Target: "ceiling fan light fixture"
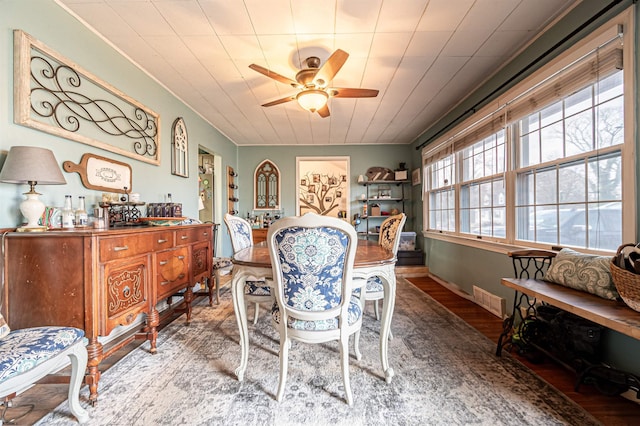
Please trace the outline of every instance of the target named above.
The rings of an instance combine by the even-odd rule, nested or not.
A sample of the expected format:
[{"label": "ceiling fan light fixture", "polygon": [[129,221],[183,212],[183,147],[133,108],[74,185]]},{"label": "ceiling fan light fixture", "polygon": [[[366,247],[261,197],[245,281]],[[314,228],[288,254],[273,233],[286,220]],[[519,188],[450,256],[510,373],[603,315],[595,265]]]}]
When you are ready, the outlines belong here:
[{"label": "ceiling fan light fixture", "polygon": [[311,112],[315,112],[322,108],[326,105],[328,99],[328,95],[325,91],[313,89],[309,89],[301,92],[297,94],[296,99],[300,106],[306,110]]}]

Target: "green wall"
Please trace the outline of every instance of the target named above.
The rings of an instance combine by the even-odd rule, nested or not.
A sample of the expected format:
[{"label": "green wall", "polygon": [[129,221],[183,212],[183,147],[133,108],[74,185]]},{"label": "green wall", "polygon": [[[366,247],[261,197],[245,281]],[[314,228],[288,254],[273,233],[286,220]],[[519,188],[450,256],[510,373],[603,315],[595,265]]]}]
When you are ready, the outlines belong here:
[{"label": "green wall", "polygon": [[[0,57],[0,136],[0,165],[4,163],[9,147],[16,145],[29,145],[45,147],[52,149],[59,163],[68,160],[78,164],[83,153],[91,153],[127,163],[132,166],[133,190],[141,194],[141,200],[148,202],[162,202],[167,193],[171,193],[174,201],[182,202],[185,216],[197,217],[198,176],[197,161],[198,144],[204,146],[211,152],[220,155],[224,166],[229,165],[237,168],[237,147],[213,127],[156,82],[126,59],[51,0],[0,0]],[[58,137],[13,123],[13,29],[21,29],[80,66],[149,108],[160,114],[160,142],[161,162],[159,166],[152,165],[77,142]],[[87,207],[93,207],[101,198],[101,192],[87,189],[83,186],[77,173],[63,173],[67,181],[66,185],[37,186],[37,190],[43,194],[41,198],[47,205],[62,206],[65,194],[73,195],[75,205],[78,195],[86,195]],[[178,177],[171,174],[171,126],[176,117],[184,117],[189,137],[189,178]],[[24,185],[0,183],[0,227],[14,227],[22,221],[18,206],[28,188]]]},{"label": "green wall", "polygon": [[[295,215],[297,189],[296,182],[296,157],[348,156],[350,160],[350,199],[353,200],[365,192],[364,187],[357,184],[357,175],[364,175],[369,167],[376,166],[386,167],[394,170],[398,168],[400,161],[409,164],[410,156],[415,154],[408,145],[401,145],[335,146],[289,146],[267,147],[251,146],[238,148],[239,158],[239,165],[242,173],[239,177],[239,186],[243,194],[248,196],[241,199],[239,205],[239,212],[243,217],[253,209],[252,197],[253,191],[253,176],[256,166],[267,158],[277,165],[281,173],[282,206],[286,215]],[[352,201],[350,205],[351,215],[361,210],[361,202]],[[405,205],[410,209],[412,202]]]},{"label": "green wall", "polygon": [[[425,132],[421,138],[412,145],[416,157],[420,152],[419,148],[423,144],[427,145],[439,132],[448,130],[450,123],[457,123],[456,119],[462,116],[469,117],[465,112],[485,106],[494,91],[502,93],[558,55],[593,30],[623,11],[633,3],[631,0],[619,1],[585,0],[579,4],[565,17],[537,40],[456,108]],[[513,291],[508,290],[500,284],[500,279],[505,276],[513,276],[511,261],[506,254],[479,249],[426,237],[422,242],[426,252],[427,265],[431,273],[471,294],[473,285],[478,286],[507,299],[507,308],[510,312],[513,302]],[[606,359],[614,366],[640,375],[640,360],[636,357],[640,350],[640,341],[615,332],[607,332],[604,340],[608,342]],[[535,67],[525,73],[518,73],[524,66],[530,63],[572,33],[576,35],[563,43],[546,59],[538,61]],[[635,11],[636,29],[636,51],[640,45],[640,31],[637,24],[639,15],[637,7]],[[591,18],[604,9],[609,9],[601,18]],[[637,117],[634,125],[637,129],[639,121]],[[639,242],[640,236],[630,237]],[[586,28],[577,30],[586,23]],[[636,135],[636,146],[639,141]],[[636,52],[636,67],[638,63]],[[636,68],[636,75],[640,71]],[[640,204],[640,197],[636,200]]]}]

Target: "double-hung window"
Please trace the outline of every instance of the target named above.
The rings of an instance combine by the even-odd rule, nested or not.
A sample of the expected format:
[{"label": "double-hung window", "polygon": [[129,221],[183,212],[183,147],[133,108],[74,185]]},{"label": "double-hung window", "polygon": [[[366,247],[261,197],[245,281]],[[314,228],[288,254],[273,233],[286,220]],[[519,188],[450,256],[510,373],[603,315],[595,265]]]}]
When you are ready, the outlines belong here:
[{"label": "double-hung window", "polygon": [[[629,159],[635,150],[624,147],[633,143],[632,132],[625,128],[625,117],[632,117],[624,107],[630,108],[631,87],[625,89],[625,71],[623,67],[623,47],[618,34],[603,42],[601,37],[587,53],[539,79],[530,78],[526,86],[522,86],[502,97],[503,102],[489,110],[485,108],[481,119],[470,120],[449,133],[435,144],[438,148],[423,151],[423,164],[425,179],[425,230],[460,238],[483,239],[520,246],[559,247],[572,247],[598,251],[613,251],[624,242],[623,235],[635,235],[634,219],[623,222],[623,211],[635,213],[635,209],[623,208],[623,193],[629,194],[624,201],[633,204],[634,183],[623,182],[623,165],[634,165]],[[628,170],[625,176],[634,176],[633,170]]]}]

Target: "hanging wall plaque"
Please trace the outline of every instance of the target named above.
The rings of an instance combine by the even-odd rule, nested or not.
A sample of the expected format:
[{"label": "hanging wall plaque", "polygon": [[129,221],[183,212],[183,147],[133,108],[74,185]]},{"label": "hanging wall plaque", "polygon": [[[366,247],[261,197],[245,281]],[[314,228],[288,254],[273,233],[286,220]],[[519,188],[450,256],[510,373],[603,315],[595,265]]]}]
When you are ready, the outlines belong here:
[{"label": "hanging wall plaque", "polygon": [[90,73],[21,30],[14,30],[14,122],[19,124],[135,159],[156,165],[160,165],[159,115],[107,83]]},{"label": "hanging wall plaque", "polygon": [[75,164],[70,161],[65,161],[62,166],[66,172],[78,172],[84,186],[89,189],[113,192],[126,193],[131,192],[132,186],[132,173],[131,168],[128,164],[91,154],[84,154],[78,164]]}]

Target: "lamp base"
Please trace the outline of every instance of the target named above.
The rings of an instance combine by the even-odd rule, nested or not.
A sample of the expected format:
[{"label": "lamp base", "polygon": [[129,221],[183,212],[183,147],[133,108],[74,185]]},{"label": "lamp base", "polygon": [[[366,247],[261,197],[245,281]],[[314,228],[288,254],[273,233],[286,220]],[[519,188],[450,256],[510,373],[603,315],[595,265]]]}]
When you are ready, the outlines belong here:
[{"label": "lamp base", "polygon": [[34,190],[35,182],[30,182],[31,190],[24,194],[26,198],[20,205],[20,209],[23,215],[27,220],[27,224],[19,228],[20,232],[29,232],[33,230],[38,231],[47,229],[39,223],[42,215],[45,210],[45,204],[37,198],[40,194]]},{"label": "lamp base", "polygon": [[47,227],[42,226],[34,227],[28,227],[24,226],[26,227],[20,227],[16,229],[16,232],[43,232],[47,231]]}]

